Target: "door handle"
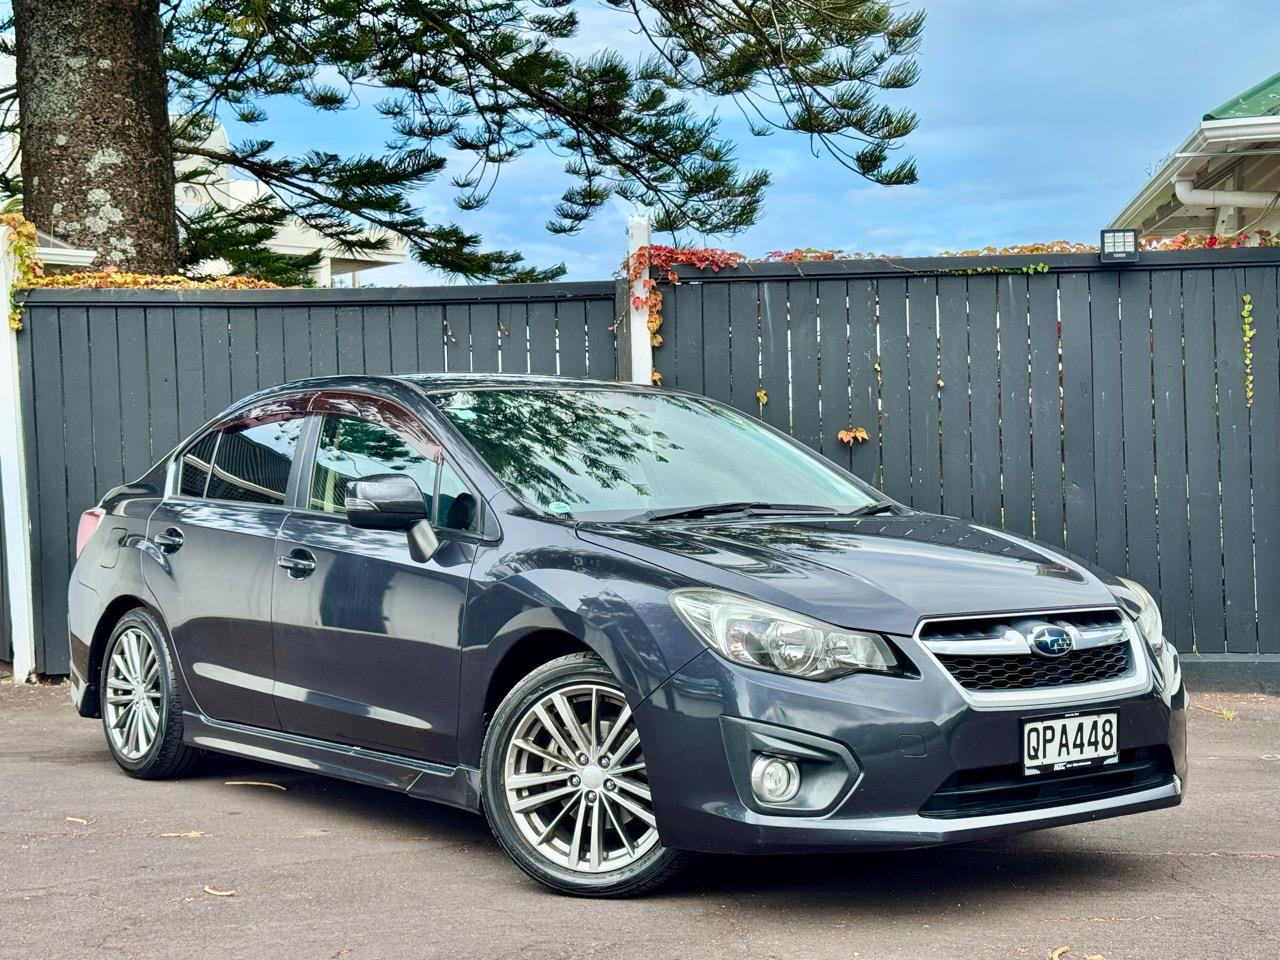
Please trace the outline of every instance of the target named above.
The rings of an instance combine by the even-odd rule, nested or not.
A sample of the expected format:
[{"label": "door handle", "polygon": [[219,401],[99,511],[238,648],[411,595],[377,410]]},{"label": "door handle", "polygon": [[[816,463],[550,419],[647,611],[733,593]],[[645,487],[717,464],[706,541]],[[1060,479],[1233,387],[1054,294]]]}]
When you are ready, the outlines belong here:
[{"label": "door handle", "polygon": [[277,565],[287,570],[290,576],[296,578],[302,578],[311,574],[316,568],[316,561],[313,555],[308,551],[300,549],[296,549],[288,554],[277,557]]},{"label": "door handle", "polygon": [[174,527],[170,527],[152,537],[153,542],[165,553],[174,553],[184,544],[184,537],[180,529]]}]

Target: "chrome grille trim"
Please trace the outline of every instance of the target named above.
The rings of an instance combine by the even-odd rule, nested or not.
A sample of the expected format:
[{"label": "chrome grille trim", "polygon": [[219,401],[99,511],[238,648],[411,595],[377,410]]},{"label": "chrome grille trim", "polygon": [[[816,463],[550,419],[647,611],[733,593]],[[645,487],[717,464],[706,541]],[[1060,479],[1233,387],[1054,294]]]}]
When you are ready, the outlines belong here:
[{"label": "chrome grille trim", "polygon": [[[1141,638],[1132,622],[1115,606],[952,616],[934,616],[921,619],[912,636],[926,658],[934,664],[967,702],[979,709],[1008,709],[1083,704],[1146,692],[1152,685],[1152,674]],[[1111,621],[1078,627],[1079,639],[1078,649],[1088,649],[1120,643],[1128,643],[1131,669],[1123,676],[1105,680],[1048,687],[991,691],[970,689],[963,686],[937,656],[1035,656],[1022,634],[1012,629],[1012,623],[1023,620],[1039,620],[1052,623],[1058,618],[1074,618],[1084,614],[1106,615]],[[990,626],[985,632],[962,628],[964,623],[1004,621],[1011,623],[996,636]],[[938,637],[937,624],[957,624],[957,629]],[[928,627],[932,636],[922,637]]]}]

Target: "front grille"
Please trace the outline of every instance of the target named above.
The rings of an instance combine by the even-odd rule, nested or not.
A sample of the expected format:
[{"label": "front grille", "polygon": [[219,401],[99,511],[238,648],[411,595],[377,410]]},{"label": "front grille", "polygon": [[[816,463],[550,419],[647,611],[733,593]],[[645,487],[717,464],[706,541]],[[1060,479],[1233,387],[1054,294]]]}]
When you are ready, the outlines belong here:
[{"label": "front grille", "polygon": [[1024,774],[1020,763],[958,772],[948,778],[920,809],[921,816],[941,819],[989,815],[1057,806],[1106,798],[1153,788],[1170,782],[1173,775],[1172,756],[1166,746],[1122,750],[1118,762],[1111,765],[1070,770],[1029,777]]},{"label": "front grille", "polygon": [[926,643],[932,641],[996,639],[1000,637],[1018,621],[1029,619],[1050,621],[1056,623],[1070,623],[1083,633],[1098,630],[1120,628],[1123,624],[1123,618],[1119,611],[1114,609],[1070,611],[1031,616],[1011,613],[980,617],[928,621],[921,627],[919,638]]},{"label": "front grille", "polygon": [[1013,690],[1060,686],[1113,679],[1126,675],[1132,666],[1129,643],[1118,643],[1107,646],[1073,651],[1058,659],[1047,659],[1034,654],[973,656],[937,654],[938,659],[965,689],[981,691]]}]

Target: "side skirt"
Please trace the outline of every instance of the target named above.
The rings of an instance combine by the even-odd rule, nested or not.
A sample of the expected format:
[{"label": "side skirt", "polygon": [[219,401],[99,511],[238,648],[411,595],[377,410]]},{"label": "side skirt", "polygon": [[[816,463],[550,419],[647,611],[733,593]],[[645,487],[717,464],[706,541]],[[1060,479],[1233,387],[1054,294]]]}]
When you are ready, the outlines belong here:
[{"label": "side skirt", "polygon": [[197,713],[183,712],[184,742],[209,751],[238,756],[385,789],[475,812],[480,812],[479,770],[465,765],[450,766],[209,718]]}]

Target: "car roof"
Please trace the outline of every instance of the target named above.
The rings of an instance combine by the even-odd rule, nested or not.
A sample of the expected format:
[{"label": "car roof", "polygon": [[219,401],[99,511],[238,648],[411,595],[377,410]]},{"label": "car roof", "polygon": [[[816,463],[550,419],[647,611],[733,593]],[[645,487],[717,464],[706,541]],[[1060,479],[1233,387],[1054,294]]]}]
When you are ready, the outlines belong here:
[{"label": "car roof", "polygon": [[655,391],[652,387],[615,381],[530,374],[474,373],[409,373],[394,375],[361,375],[351,374],[314,377],[290,381],[266,388],[236,404],[238,408],[250,400],[260,400],[276,395],[304,390],[311,391],[385,388],[392,385],[406,386],[421,394],[435,394],[464,389],[598,389],[620,391]]}]

